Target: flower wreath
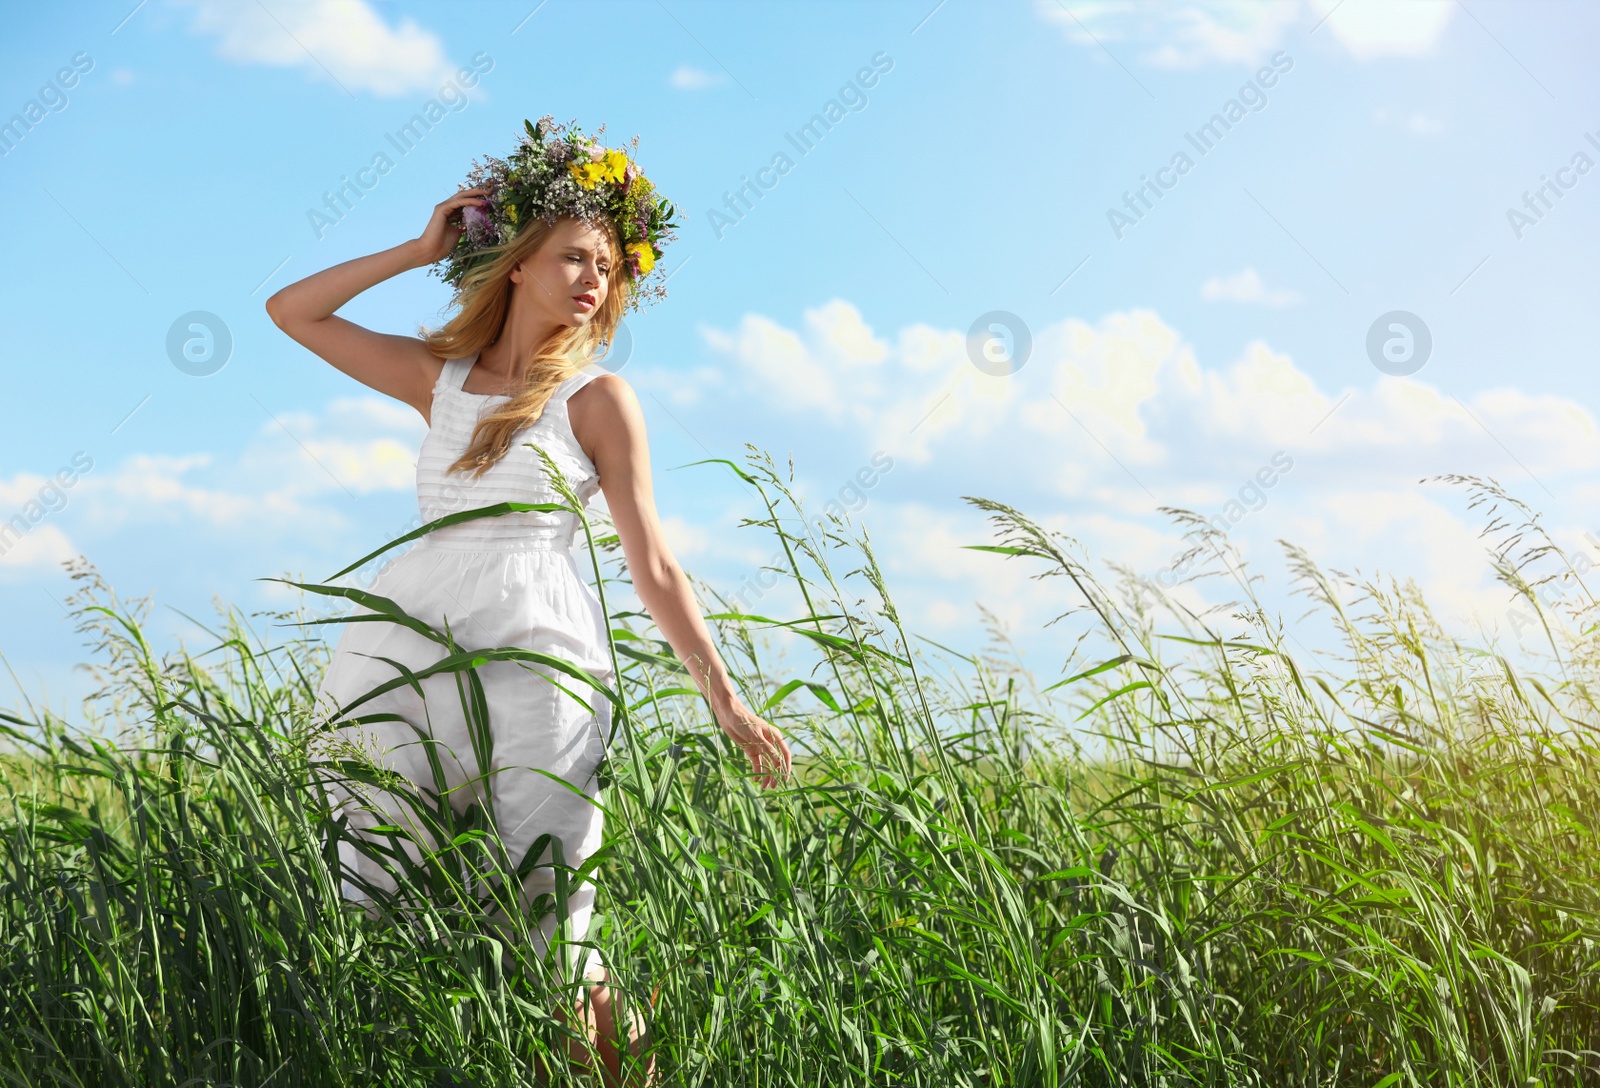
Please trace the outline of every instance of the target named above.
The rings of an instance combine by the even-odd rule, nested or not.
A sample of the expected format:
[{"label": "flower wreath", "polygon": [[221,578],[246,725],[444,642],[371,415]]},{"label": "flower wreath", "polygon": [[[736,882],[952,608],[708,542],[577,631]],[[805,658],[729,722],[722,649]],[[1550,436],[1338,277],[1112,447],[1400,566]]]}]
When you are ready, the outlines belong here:
[{"label": "flower wreath", "polygon": [[[461,209],[462,233],[453,252],[434,268],[446,283],[456,286],[467,271],[489,257],[489,250],[513,240],[520,227],[538,218],[550,224],[565,214],[592,223],[604,215],[617,229],[633,284],[628,307],[640,310],[642,297],[656,302],[667,295],[663,280],[650,279],[666,243],[675,238],[674,205],[655,195],[655,189],[625,150],[605,148],[598,141],[604,125],[592,136],[583,136],[576,125],[559,126],[548,113],[535,124],[524,121],[526,133],[507,160],[486,155],[481,163],[475,159],[464,188],[481,186],[489,189],[487,207],[468,205]],[[627,145],[636,151],[638,136]]]}]

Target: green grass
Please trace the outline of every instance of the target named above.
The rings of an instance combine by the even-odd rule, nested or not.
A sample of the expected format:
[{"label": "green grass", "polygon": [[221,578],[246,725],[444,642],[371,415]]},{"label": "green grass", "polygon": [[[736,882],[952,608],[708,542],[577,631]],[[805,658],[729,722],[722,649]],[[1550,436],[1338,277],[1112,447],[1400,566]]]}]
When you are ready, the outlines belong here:
[{"label": "green grass", "polygon": [[[608,764],[606,845],[593,864],[601,898],[593,931],[621,991],[648,1014],[665,1085],[920,1085],[1578,1085],[1599,1081],[1600,764],[1594,698],[1600,655],[1588,602],[1569,619],[1540,605],[1533,571],[1563,562],[1530,515],[1491,484],[1465,480],[1505,537],[1496,568],[1549,633],[1548,666],[1532,673],[1446,636],[1412,588],[1327,573],[1291,547],[1294,583],[1344,649],[1324,668],[1261,608],[1250,573],[1223,549],[1241,601],[1225,615],[1199,616],[1093,577],[1074,542],[991,500],[968,499],[991,517],[998,562],[1025,563],[1082,641],[1062,679],[1037,680],[1004,654],[963,657],[904,631],[866,537],[835,521],[811,527],[771,461],[754,453],[738,471],[768,512],[748,526],[783,543],[800,614],[751,618],[713,603],[713,628],[749,703],[788,731],[797,750],[797,780],[776,792],[757,789],[644,616],[613,611],[621,742]],[[76,565],[75,614],[95,642],[103,689],[81,723],[10,714],[0,846],[0,1080],[25,1085],[504,1085],[533,1083],[536,1064],[565,1045],[551,1013],[575,991],[528,947],[529,917],[488,920],[515,866],[478,810],[457,817],[421,784],[414,797],[443,842],[374,919],[339,898],[333,827],[315,783],[335,773],[373,781],[372,770],[314,760],[309,709],[327,647],[314,634],[265,639],[230,608],[208,651],[159,654],[145,642],[141,602],[121,603],[88,564]],[[588,540],[597,571],[618,564],[616,539]],[[450,658],[468,697],[477,679],[472,653]],[[1197,548],[1224,544],[1190,518]],[[583,1082],[556,1062],[552,1082]]]}]

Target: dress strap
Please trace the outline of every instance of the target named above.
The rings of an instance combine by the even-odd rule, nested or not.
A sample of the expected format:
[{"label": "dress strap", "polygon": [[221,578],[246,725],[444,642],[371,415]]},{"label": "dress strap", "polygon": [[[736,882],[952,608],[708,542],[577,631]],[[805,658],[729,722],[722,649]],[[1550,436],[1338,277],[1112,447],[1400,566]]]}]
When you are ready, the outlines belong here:
[{"label": "dress strap", "polygon": [[469,356],[451,360],[449,365],[455,368],[450,380],[451,389],[462,390],[468,373],[477,360],[480,353],[476,352]]},{"label": "dress strap", "polygon": [[433,394],[436,400],[440,393],[446,390],[461,390],[464,384],[467,369],[472,357],[466,359],[449,359],[445,360],[433,389]]}]

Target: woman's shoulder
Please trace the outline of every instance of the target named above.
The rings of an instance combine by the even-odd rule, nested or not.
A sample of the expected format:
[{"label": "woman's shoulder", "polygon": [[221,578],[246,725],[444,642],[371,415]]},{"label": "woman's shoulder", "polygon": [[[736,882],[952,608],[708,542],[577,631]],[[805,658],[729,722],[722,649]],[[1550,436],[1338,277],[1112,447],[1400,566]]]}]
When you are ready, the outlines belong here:
[{"label": "woman's shoulder", "polygon": [[631,395],[631,387],[620,375],[602,368],[590,366],[569,377],[563,384],[563,392],[569,400],[581,390],[593,389],[584,400],[602,400]]},{"label": "woman's shoulder", "polygon": [[642,413],[637,398],[628,382],[616,373],[600,369],[589,369],[569,380],[573,388],[565,399],[568,428],[577,444],[593,462],[594,452],[608,441],[621,443],[623,448],[630,448],[635,441],[633,435],[640,432]]}]

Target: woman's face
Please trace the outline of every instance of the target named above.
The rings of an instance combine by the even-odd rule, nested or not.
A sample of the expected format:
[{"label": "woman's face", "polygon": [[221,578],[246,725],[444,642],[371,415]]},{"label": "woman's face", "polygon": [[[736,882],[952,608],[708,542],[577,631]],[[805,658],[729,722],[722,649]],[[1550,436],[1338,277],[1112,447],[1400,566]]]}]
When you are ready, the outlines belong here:
[{"label": "woman's face", "polygon": [[517,305],[530,308],[536,314],[554,324],[577,326],[585,325],[605,300],[614,268],[608,235],[598,227],[567,216],[559,220],[546,240],[532,256],[513,269],[510,279],[523,287],[518,293],[524,297]]}]

